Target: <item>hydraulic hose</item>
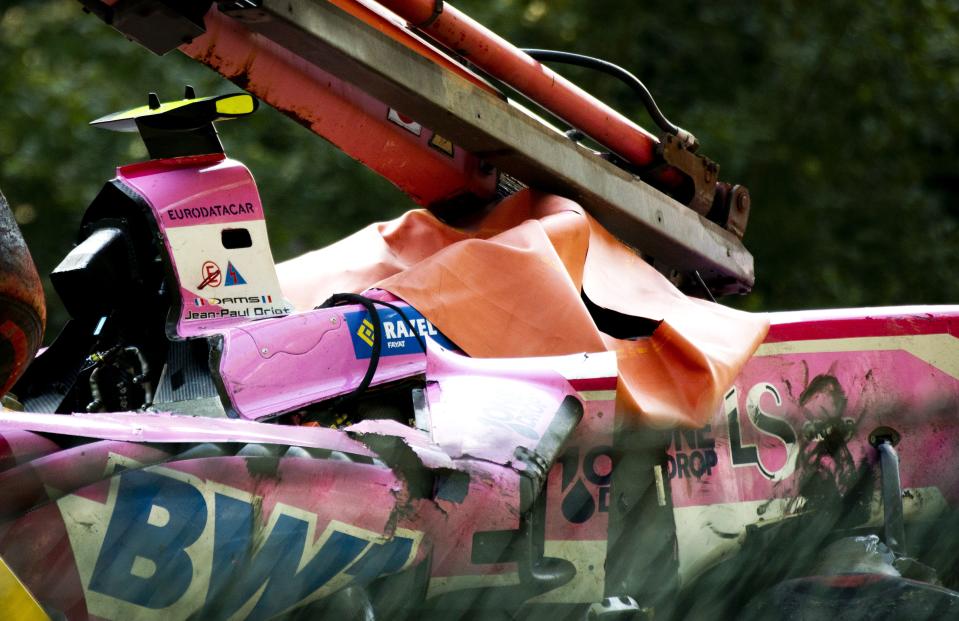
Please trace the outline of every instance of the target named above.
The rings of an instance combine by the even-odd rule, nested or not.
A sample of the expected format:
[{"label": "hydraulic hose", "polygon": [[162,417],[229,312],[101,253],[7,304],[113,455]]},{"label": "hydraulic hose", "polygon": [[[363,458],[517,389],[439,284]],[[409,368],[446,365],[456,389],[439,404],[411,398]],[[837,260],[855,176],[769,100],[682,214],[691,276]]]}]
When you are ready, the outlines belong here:
[{"label": "hydraulic hose", "polygon": [[426,355],[426,344],[422,336],[416,331],[415,327],[401,308],[391,303],[354,293],[338,293],[333,295],[316,308],[317,309],[352,303],[362,305],[369,315],[373,325],[373,330],[370,361],[365,375],[355,390],[351,393],[344,395],[337,400],[336,405],[339,409],[355,401],[368,389],[374,378],[382,351],[382,323],[375,305],[380,305],[388,308],[399,314],[419,344],[422,352]]},{"label": "hydraulic hose", "polygon": [[674,135],[691,149],[698,147],[698,142],[692,134],[669,121],[661,111],[650,92],[640,79],[625,69],[608,61],[584,55],[562,51],[527,48],[520,49],[536,60],[544,62],[555,62],[578,66],[602,72],[617,78],[627,84],[638,96],[655,124],[663,131]]},{"label": "hydraulic hose", "polygon": [[505,40],[452,6],[439,0],[378,0],[379,3],[406,20],[411,25],[462,56],[493,77],[515,89],[628,162],[640,168],[656,163],[656,149],[660,141],[653,135],[577,86],[538,62]]}]

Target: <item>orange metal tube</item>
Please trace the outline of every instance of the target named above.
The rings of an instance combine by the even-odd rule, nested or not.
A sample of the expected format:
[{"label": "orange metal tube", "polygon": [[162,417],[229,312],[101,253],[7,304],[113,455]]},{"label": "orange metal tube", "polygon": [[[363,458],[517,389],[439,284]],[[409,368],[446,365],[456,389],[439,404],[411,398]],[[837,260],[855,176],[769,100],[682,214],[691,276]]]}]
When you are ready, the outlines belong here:
[{"label": "orange metal tube", "polygon": [[[629,162],[644,167],[654,162],[657,138],[594,97],[524,53],[508,42],[447,3],[438,3],[434,0],[378,0],[378,2],[439,42],[452,49],[496,78],[506,83]],[[441,13],[434,12],[437,7],[442,7]]]},{"label": "orange metal tube", "polygon": [[[205,17],[207,32],[179,48],[181,52],[206,65],[292,118],[393,183],[419,205],[429,207],[467,194],[491,201],[496,193],[496,174],[483,168],[478,157],[457,146],[450,155],[429,145],[434,133],[425,127],[414,133],[389,120],[389,107],[369,94],[312,64],[272,41],[252,32],[242,23],[212,8]],[[454,67],[452,61],[432,50],[402,27],[379,21],[377,15],[362,15],[369,23],[389,36],[399,38],[393,30],[406,35],[410,48],[442,66]],[[461,75],[470,79],[464,70]]]}]

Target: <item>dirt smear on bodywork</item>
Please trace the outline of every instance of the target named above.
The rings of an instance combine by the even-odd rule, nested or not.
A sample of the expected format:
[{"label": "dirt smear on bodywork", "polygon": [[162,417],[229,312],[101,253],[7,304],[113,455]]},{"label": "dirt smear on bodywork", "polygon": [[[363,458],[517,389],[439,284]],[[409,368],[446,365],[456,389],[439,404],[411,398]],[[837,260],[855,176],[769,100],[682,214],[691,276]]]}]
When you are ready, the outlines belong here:
[{"label": "dirt smear on bodywork", "polygon": [[800,446],[797,459],[798,497],[802,499],[804,512],[817,512],[837,527],[849,527],[867,520],[869,513],[869,500],[876,483],[875,468],[863,458],[858,465],[848,444],[856,435],[863,417],[863,412],[849,413],[849,400],[839,380],[832,374],[823,374],[813,378],[799,396],[798,403],[805,421],[800,434]]}]

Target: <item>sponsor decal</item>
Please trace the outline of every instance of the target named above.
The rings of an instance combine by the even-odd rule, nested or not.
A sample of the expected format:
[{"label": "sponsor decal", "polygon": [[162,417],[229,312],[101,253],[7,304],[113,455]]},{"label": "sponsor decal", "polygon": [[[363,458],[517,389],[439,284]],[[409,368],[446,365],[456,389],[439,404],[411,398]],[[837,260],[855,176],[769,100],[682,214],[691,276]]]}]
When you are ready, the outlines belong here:
[{"label": "sponsor decal", "polygon": [[236,268],[233,266],[232,262],[228,261],[227,273],[226,275],[225,286],[230,286],[243,285],[247,284],[246,281]]},{"label": "sponsor decal", "polygon": [[203,307],[229,305],[243,305],[247,308],[222,308],[205,311],[197,311],[188,308],[183,320],[219,319],[224,318],[246,318],[250,319],[271,317],[287,315],[293,310],[286,306],[272,306],[273,302],[272,296],[267,294],[258,295],[223,297],[193,297],[193,307]]},{"label": "sponsor decal", "polygon": [[374,343],[373,337],[374,333],[374,328],[369,319],[364,319],[355,334],[368,345],[372,347]]},{"label": "sponsor decal", "polygon": [[693,478],[700,479],[705,476],[712,476],[712,470],[718,463],[718,457],[715,448],[715,439],[709,435],[712,431],[711,425],[706,425],[698,430],[674,430],[671,435],[671,441],[670,448],[673,452],[667,454],[667,470],[669,479],[686,479]]},{"label": "sponsor decal", "polygon": [[181,208],[171,209],[166,212],[167,218],[171,221],[199,219],[204,219],[220,217],[230,219],[230,216],[246,215],[250,215],[254,214],[255,209],[253,204],[249,202],[241,203],[217,204],[208,206],[189,208]]},{"label": "sponsor decal", "polygon": [[503,385],[493,394],[485,394],[479,402],[479,418],[487,424],[519,434],[531,440],[537,441],[541,439],[541,435],[537,430],[542,419],[549,413],[553,406],[549,399],[520,388]]},{"label": "sponsor decal", "polygon": [[423,534],[398,528],[391,538],[336,520],[321,521],[320,515],[278,502],[267,518],[262,517],[263,499],[238,489],[162,467],[148,470],[129,470],[112,479],[106,503],[71,494],[58,501],[68,532],[90,613],[99,617],[151,619],[181,618],[224,619],[230,618],[267,619],[354,582],[367,583],[380,576],[399,572],[414,561]]},{"label": "sponsor decal", "polygon": [[429,141],[429,145],[434,148],[450,157],[453,157],[455,153],[455,148],[453,143],[448,139],[436,133],[435,132]]},{"label": "sponsor decal", "polygon": [[422,132],[422,126],[411,118],[401,114],[394,109],[390,108],[387,116],[388,120],[403,128],[417,136],[420,136]]},{"label": "sponsor decal", "polygon": [[[573,448],[564,453],[559,460],[561,466],[563,498],[561,505],[562,514],[567,521],[578,524],[585,522],[598,513],[605,513],[609,512],[610,487],[613,468],[613,447],[604,445],[594,447],[581,456],[579,448]],[[595,492],[589,488],[594,487]]]},{"label": "sponsor decal", "polygon": [[198,297],[194,297],[194,306],[220,305],[223,304],[267,304],[272,303],[272,296],[268,295],[260,295],[256,296],[215,297],[206,298]]},{"label": "sponsor decal", "polygon": [[197,287],[199,289],[203,289],[208,286],[217,287],[222,283],[222,274],[218,265],[214,261],[206,260],[201,267],[201,281]]},{"label": "sponsor decal", "polygon": [[[770,382],[759,382],[746,391],[745,408],[741,407],[739,390],[735,386],[725,394],[723,406],[724,419],[728,440],[728,452],[723,451],[723,455],[734,468],[752,468],[771,481],[783,481],[795,472],[799,446],[796,432],[787,420],[775,414],[783,405],[780,390]],[[672,432],[667,457],[667,471],[669,479],[702,479],[712,476],[719,461],[711,424],[696,430],[676,430]],[[759,442],[750,442],[745,438],[756,438]]]},{"label": "sponsor decal", "polygon": [[[394,310],[385,308],[377,309],[382,326],[382,340],[381,355],[386,356],[421,353],[422,350],[416,337],[417,334],[424,339],[431,338],[447,349],[459,350],[456,346],[417,311],[411,307],[404,307],[404,312],[409,320],[409,324]],[[368,359],[372,356],[373,339],[376,329],[366,310],[344,313],[350,331],[355,353],[357,359]]]},{"label": "sponsor decal", "polygon": [[[783,402],[779,391],[772,383],[760,382],[751,387],[746,396],[746,421],[741,421],[738,391],[734,386],[725,396],[724,405],[728,426],[730,459],[734,467],[752,467],[758,469],[763,476],[773,481],[780,481],[792,475],[795,470],[799,447],[795,431],[786,420],[769,412],[762,405],[763,397],[777,409],[781,407]],[[765,441],[758,444],[744,444],[742,430],[747,421]]]}]

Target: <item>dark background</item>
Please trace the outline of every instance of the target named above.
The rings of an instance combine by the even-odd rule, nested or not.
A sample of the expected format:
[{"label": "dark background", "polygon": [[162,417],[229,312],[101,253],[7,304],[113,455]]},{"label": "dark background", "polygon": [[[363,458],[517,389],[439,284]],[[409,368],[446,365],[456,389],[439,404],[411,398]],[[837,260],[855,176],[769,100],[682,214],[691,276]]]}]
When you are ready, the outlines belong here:
[{"label": "dark background", "polygon": [[[465,0],[454,4],[518,45],[562,49],[602,57],[627,67],[646,83],[669,118],[699,136],[703,152],[721,165],[721,178],[750,187],[753,210],[745,242],[756,258],[757,284],[752,294],[723,301],[752,310],[959,302],[959,282],[955,274],[959,248],[959,2],[904,0],[841,2],[702,2],[638,3],[608,0]],[[92,129],[88,120],[145,103],[147,91],[158,91],[162,100],[181,97],[183,83],[193,83],[201,95],[236,91],[234,86],[174,51],[161,59],[127,41],[70,0],[5,0],[0,7],[0,184],[29,243],[41,274],[48,274],[70,247],[83,209],[117,165],[146,158],[137,136]],[[373,221],[391,218],[412,206],[403,194],[294,122],[265,107],[252,118],[221,125],[220,134],[230,155],[246,163],[256,176],[267,213],[274,254],[278,262],[326,244]],[[557,69],[647,128],[654,127],[627,88],[612,79],[573,68]],[[65,318],[47,283],[51,316],[48,340]]]}]

